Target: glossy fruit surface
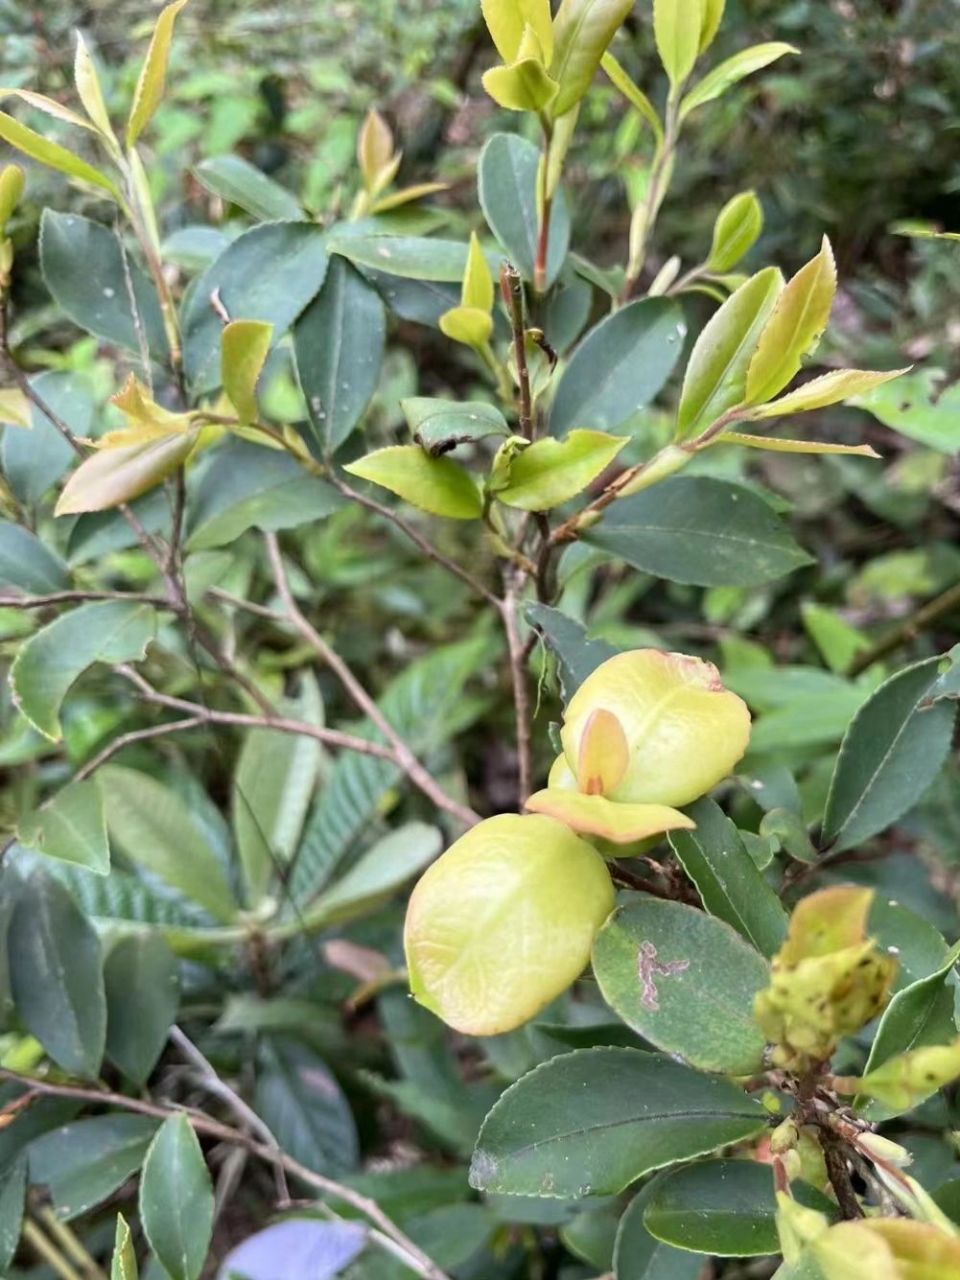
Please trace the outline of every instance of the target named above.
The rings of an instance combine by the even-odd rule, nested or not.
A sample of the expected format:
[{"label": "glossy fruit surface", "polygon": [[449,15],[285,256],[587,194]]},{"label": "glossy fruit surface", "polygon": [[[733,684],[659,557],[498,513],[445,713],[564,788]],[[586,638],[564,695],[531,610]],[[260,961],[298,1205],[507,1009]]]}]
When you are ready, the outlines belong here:
[{"label": "glossy fruit surface", "polygon": [[594,936],[612,908],[615,894],[605,863],[596,850],[554,819],[538,815],[502,815],[483,821],[460,838],[424,873],[409,901],[404,938],[411,991],[416,999],[454,1028],[475,1035],[496,1035],[528,1021],[573,982],[587,964]]}]

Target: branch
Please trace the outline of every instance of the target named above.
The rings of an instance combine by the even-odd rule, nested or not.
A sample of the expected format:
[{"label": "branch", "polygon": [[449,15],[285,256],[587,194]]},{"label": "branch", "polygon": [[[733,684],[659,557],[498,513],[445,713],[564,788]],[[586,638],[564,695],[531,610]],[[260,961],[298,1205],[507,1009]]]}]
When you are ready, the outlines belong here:
[{"label": "branch", "polygon": [[525,800],[531,794],[532,784],[531,720],[529,691],[527,681],[525,646],[520,637],[517,622],[517,603],[515,587],[511,581],[508,586],[500,609],[507,641],[515,711],[516,733],[519,773],[519,807],[522,812]]},{"label": "branch", "polygon": [[184,719],[123,733],[77,771],[72,781],[77,782],[82,781],[90,776],[111,758],[125,748],[137,742],[181,732],[203,725],[207,720],[201,715],[195,715]]},{"label": "branch", "polygon": [[850,677],[855,677],[877,662],[911,641],[943,616],[960,607],[960,584],[955,584],[915,611],[888,635],[871,647],[858,654],[851,663],[846,674]]},{"label": "branch", "polygon": [[149,604],[159,608],[170,608],[167,598],[148,594],[117,591],[75,590],[65,590],[45,595],[0,595],[0,606],[27,610],[60,604],[90,601],[123,601]]},{"label": "branch", "polygon": [[112,1106],[163,1120],[174,1114],[184,1114],[197,1132],[244,1149],[269,1164],[282,1166],[283,1170],[332,1199],[351,1206],[373,1223],[395,1247],[392,1252],[423,1280],[451,1280],[386,1214],[375,1202],[337,1181],[315,1172],[280,1150],[255,1139],[237,1129],[210,1118],[195,1109],[155,1103],[96,1088],[57,1084],[1,1069],[0,1079],[21,1086],[34,1093],[73,1099],[90,1104]]},{"label": "branch", "polygon": [[283,563],[276,534],[266,532],[265,540],[276,585],[290,622],[336,676],[357,708],[368,718],[392,748],[392,758],[412,782],[439,808],[445,810],[469,828],[480,821],[479,815],[446,794],[418,760],[407,744],[396,731],[344,661],[320,635],[301,611],[293,596]]}]

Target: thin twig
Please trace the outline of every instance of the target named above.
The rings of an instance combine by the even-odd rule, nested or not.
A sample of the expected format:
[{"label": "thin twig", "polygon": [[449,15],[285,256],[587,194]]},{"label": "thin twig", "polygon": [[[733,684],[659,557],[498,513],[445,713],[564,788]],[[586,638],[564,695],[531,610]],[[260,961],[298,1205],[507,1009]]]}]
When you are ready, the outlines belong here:
[{"label": "thin twig", "polygon": [[520,273],[512,263],[505,262],[501,268],[500,277],[501,292],[510,320],[519,394],[518,417],[520,433],[530,441],[533,437],[533,415],[529,373],[526,356],[523,286]]},{"label": "thin twig", "polygon": [[349,1205],[370,1220],[396,1246],[395,1255],[424,1280],[450,1280],[445,1272],[435,1263],[389,1218],[375,1201],[340,1183],[307,1167],[285,1153],[255,1139],[239,1130],[215,1120],[194,1109],[156,1103],[110,1091],[87,1087],[51,1083],[0,1068],[0,1080],[17,1084],[36,1093],[73,1099],[90,1104],[111,1106],[164,1120],[175,1114],[184,1114],[197,1132],[244,1149],[269,1164],[281,1164],[286,1172],[333,1199]]},{"label": "thin twig", "polygon": [[78,782],[90,777],[94,772],[125,748],[138,742],[189,730],[203,725],[209,722],[202,714],[125,733],[116,738],[106,747],[77,771],[72,780]]},{"label": "thin twig", "polygon": [[521,810],[532,789],[531,712],[524,645],[517,625],[517,600],[512,569],[507,569],[508,583],[500,610],[507,642],[515,713],[518,768],[519,806]]},{"label": "thin twig", "polygon": [[93,601],[119,601],[148,604],[161,608],[170,608],[167,598],[143,593],[115,591],[75,590],[65,590],[45,595],[0,595],[0,606],[28,610],[42,608],[59,604]]},{"label": "thin twig", "polygon": [[444,810],[469,827],[480,821],[479,815],[446,794],[420,762],[361,684],[347,664],[320,635],[301,611],[292,593],[275,533],[266,533],[265,540],[276,586],[290,622],[336,676],[351,699],[392,747],[394,760],[412,782],[439,808]]},{"label": "thin twig", "polygon": [[847,672],[848,676],[855,677],[877,662],[911,641],[945,615],[960,607],[960,582],[949,588],[914,612],[890,633],[868,649],[861,651],[852,661]]}]

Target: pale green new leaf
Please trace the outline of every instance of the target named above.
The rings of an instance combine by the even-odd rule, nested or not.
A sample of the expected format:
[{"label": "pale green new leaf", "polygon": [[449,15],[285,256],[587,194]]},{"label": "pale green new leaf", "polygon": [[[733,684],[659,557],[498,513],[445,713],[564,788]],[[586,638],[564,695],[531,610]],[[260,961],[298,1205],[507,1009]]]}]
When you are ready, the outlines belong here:
[{"label": "pale green new leaf", "polygon": [[128,147],[132,147],[154,114],[163,96],[168,58],[176,18],[188,0],[174,0],[161,11],[156,23],[150,45],[138,79],[127,127],[126,139]]},{"label": "pale green new leaf", "polygon": [[115,1234],[114,1248],[111,1263],[110,1280],[138,1280],[139,1275],[135,1251],[131,1232],[129,1226],[123,1216],[118,1213]]},{"label": "pale green new leaf", "polygon": [[512,458],[507,486],[497,490],[497,499],[507,505],[529,511],[544,511],[560,505],[580,493],[605,470],[628,442],[630,437],[615,437],[599,431],[574,429],[562,440],[548,438],[535,442]]},{"label": "pale green new leaf", "polygon": [[344,468],[347,472],[385,488],[415,506],[432,514],[457,519],[474,519],[480,516],[482,508],[479,490],[468,473],[448,458],[432,457],[417,445],[404,446],[390,446],[371,453]]},{"label": "pale green new leaf", "polygon": [[852,445],[779,437],[761,436],[731,431],[725,433],[717,439],[716,443],[731,444],[774,452],[814,455],[824,455],[828,454],[879,458],[881,455],[869,445]]},{"label": "pale green new leaf", "polygon": [[104,100],[99,78],[91,53],[82,34],[78,30],[74,67],[74,78],[78,95],[91,121],[114,152],[118,150],[116,139],[109,118]]},{"label": "pale green new leaf", "polygon": [[110,856],[100,790],[93,780],[68,783],[43,807],[21,818],[17,832],[20,843],[50,857],[85,867],[99,875],[107,875],[110,869]]},{"label": "pale green new leaf", "polygon": [[799,50],[784,42],[771,42],[751,47],[730,57],[716,67],[700,80],[682,100],[680,108],[681,121],[698,107],[719,97],[735,84],[754,72],[768,65],[789,53],[798,54]]},{"label": "pale green new leaf", "polygon": [[257,383],[270,349],[273,333],[273,325],[261,321],[237,319],[226,324],[221,337],[221,379],[224,391],[236,410],[241,422],[248,423],[256,420],[258,413],[256,393]]},{"label": "pale green new leaf", "polygon": [[198,442],[199,430],[173,432],[160,438],[149,438],[142,442],[99,450],[87,457],[71,475],[62,491],[55,508],[55,515],[59,516],[106,510],[132,500],[157,485],[185,462]]},{"label": "pale green new leaf", "polygon": [[633,6],[633,0],[563,0],[554,20],[554,58],[550,68],[552,77],[559,85],[559,90],[549,109],[555,119],[568,113],[586,94],[603,55],[617,30]]},{"label": "pale green new leaf", "polygon": [[526,25],[530,27],[540,44],[546,64],[550,63],[553,53],[553,32],[549,0],[481,0],[481,10],[492,39],[502,60],[508,64],[517,58]]},{"label": "pale green new leaf", "polygon": [[901,376],[910,370],[910,366],[892,371],[873,371],[850,369],[837,370],[813,379],[783,396],[752,411],[749,416],[751,420],[759,420],[819,409],[868,393],[874,388]]},{"label": "pale green new leaf", "polygon": [[497,104],[509,110],[539,112],[545,109],[557,95],[558,85],[537,58],[523,58],[506,66],[491,68],[482,77],[483,88]]},{"label": "pale green new leaf", "polygon": [[654,32],[657,50],[674,92],[685,81],[693,68],[700,50],[704,18],[704,0],[654,0],[653,10]]},{"label": "pale green new leaf", "polygon": [[150,1246],[170,1280],[197,1280],[204,1264],[212,1232],[214,1209],[213,1189],[200,1145],[185,1114],[179,1113],[168,1118],[157,1132],[145,1159],[140,1183],[139,1204],[141,1221]]},{"label": "pale green new leaf", "polygon": [[117,203],[122,203],[122,196],[116,183],[106,175],[67,149],[35,132],[5,113],[0,112],[0,138],[30,158],[69,177],[85,182],[107,192]]},{"label": "pale green new leaf", "polygon": [[439,829],[420,822],[410,822],[390,833],[375,844],[328,890],[319,896],[304,916],[305,923],[314,928],[352,918],[379,903],[436,858],[443,846],[443,836]]},{"label": "pale green new leaf", "polygon": [[723,19],[726,0],[701,0],[703,13],[699,49],[701,53],[707,49],[714,39]]},{"label": "pale green new leaf", "polygon": [[613,84],[638,112],[650,127],[658,143],[663,141],[663,126],[656,109],[648,97],[627,73],[613,54],[608,51],[601,58],[601,67]]},{"label": "pale green new leaf", "polygon": [[754,191],[746,191],[734,196],[721,210],[716,219],[711,247],[706,264],[711,273],[721,273],[730,271],[756,242],[763,228],[763,212]]}]

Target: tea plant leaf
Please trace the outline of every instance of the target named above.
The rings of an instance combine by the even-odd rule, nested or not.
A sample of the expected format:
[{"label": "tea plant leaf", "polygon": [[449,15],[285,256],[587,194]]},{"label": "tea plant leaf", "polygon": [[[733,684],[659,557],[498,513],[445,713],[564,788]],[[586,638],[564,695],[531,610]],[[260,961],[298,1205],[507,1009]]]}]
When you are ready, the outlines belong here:
[{"label": "tea plant leaf", "polygon": [[706,74],[684,97],[680,105],[680,116],[681,122],[696,108],[716,99],[745,77],[788,54],[797,54],[801,52],[793,46],[782,42],[769,42],[754,46],[733,55]]},{"label": "tea plant leaf", "polygon": [[33,1141],[28,1148],[31,1181],[48,1189],[57,1217],[64,1221],[75,1219],[100,1204],[140,1169],[151,1141],[158,1128],[158,1121],[150,1117],[122,1113],[91,1117],[61,1126]]},{"label": "tea plant leaf", "polygon": [[949,384],[945,372],[935,368],[920,368],[899,378],[894,385],[878,385],[854,398],[853,403],[869,412],[886,426],[943,454],[952,455],[960,448],[960,382]]},{"label": "tea plant leaf", "polygon": [[654,34],[658,54],[671,83],[671,91],[675,93],[692,71],[701,47],[701,35],[704,12],[702,3],[689,4],[684,0],[654,0],[653,12]]},{"label": "tea plant leaf", "polygon": [[199,441],[199,429],[172,433],[159,438],[148,438],[142,442],[116,447],[104,447],[83,460],[67,481],[56,504],[55,515],[59,516],[108,510],[135,499],[159,484],[186,462]]},{"label": "tea plant leaf", "polygon": [[511,461],[507,486],[496,490],[497,499],[506,505],[528,511],[544,511],[560,505],[579,494],[609,466],[627,442],[629,437],[614,437],[600,431],[573,429],[562,441],[550,438],[534,442]]},{"label": "tea plant leaf", "polygon": [[179,1000],[179,968],[173,953],[157,932],[144,932],[119,938],[110,949],[103,968],[107,1009],[106,1054],[128,1080],[141,1087],[145,1085],[163,1050],[176,1016]]},{"label": "tea plant leaf", "polygon": [[661,143],[663,139],[663,126],[657,111],[648,97],[630,77],[613,54],[607,51],[601,60],[601,68],[615,86],[638,112],[651,129],[657,142]]},{"label": "tea plant leaf", "polygon": [[663,1243],[650,1234],[644,1223],[644,1215],[656,1182],[644,1186],[631,1201],[620,1221],[615,1244],[613,1264],[613,1280],[699,1280],[703,1267],[703,1258],[689,1251],[677,1249]]},{"label": "tea plant leaf", "polygon": [[212,1233],[214,1204],[212,1185],[199,1143],[186,1116],[181,1113],[166,1119],[151,1143],[144,1162],[139,1191],[139,1208],[142,1225],[151,1249],[171,1280],[197,1280],[204,1264]]},{"label": "tea plant leaf", "polygon": [[496,48],[504,62],[512,62],[517,56],[523,37],[525,26],[529,26],[537,38],[547,62],[551,61],[553,50],[553,32],[549,0],[480,0],[484,20]]},{"label": "tea plant leaf", "polygon": [[661,1056],[623,1048],[596,1048],[560,1055],[541,1065],[506,1090],[484,1120],[471,1164],[470,1181],[474,1188],[490,1193],[574,1199],[589,1195],[616,1194],[643,1174],[752,1136],[766,1125],[761,1105],[726,1080],[705,1075]]},{"label": "tea plant leaf", "polygon": [[153,116],[163,96],[169,52],[176,18],[188,0],[175,0],[163,9],[158,17],[147,53],[139,76],[127,125],[126,142],[128,147],[133,147],[141,133]]},{"label": "tea plant leaf", "polygon": [[294,325],[294,346],[300,384],[305,397],[314,437],[325,456],[334,453],[360,422],[377,388],[385,348],[386,316],[379,294],[347,260],[334,256],[322,288]]},{"label": "tea plant leaf", "polygon": [[340,231],[332,231],[327,240],[327,246],[331,253],[340,255],[359,266],[374,268],[389,275],[420,281],[461,283],[466,264],[468,247],[465,243],[438,238],[386,235],[365,235]]},{"label": "tea plant leaf", "polygon": [[24,846],[54,858],[82,866],[99,875],[107,875],[110,869],[110,855],[100,793],[95,781],[70,782],[60,789],[47,804],[21,818],[17,830],[18,839]]},{"label": "tea plant leaf", "polygon": [[132,1235],[129,1226],[122,1215],[118,1214],[115,1234],[114,1247],[111,1263],[110,1280],[138,1280],[139,1274],[135,1250]]},{"label": "tea plant leaf", "polygon": [[718,215],[714,227],[711,248],[707,258],[707,267],[711,272],[720,273],[730,271],[758,240],[763,226],[763,213],[755,192],[747,191],[738,194],[725,204]]},{"label": "tea plant leaf", "polygon": [[558,84],[548,73],[542,62],[536,57],[521,58],[510,65],[491,68],[483,74],[482,81],[484,89],[495,102],[506,109],[517,111],[541,112],[546,109],[557,95]]},{"label": "tea plant leaf", "polygon": [[78,31],[76,35],[76,47],[74,63],[74,80],[79,98],[90,120],[107,144],[113,154],[117,154],[119,149],[107,111],[97,70],[92,55],[82,33]]},{"label": "tea plant leaf", "polygon": [[167,787],[145,773],[123,766],[109,765],[98,772],[109,834],[134,863],[145,868],[221,921],[232,920],[238,906],[218,861],[198,827]]},{"label": "tea plant leaf", "polygon": [[44,280],[54,299],[69,318],[86,331],[139,354],[141,331],[151,355],[159,364],[168,360],[169,351],[156,292],[130,252],[110,229],[75,213],[63,214],[45,208],[41,221],[39,246],[41,267]]},{"label": "tea plant leaf", "polygon": [[10,922],[8,936],[10,991],[20,1020],[58,1066],[68,1073],[92,1079],[97,1077],[104,1050],[106,1015],[100,943],[96,933],[67,890],[54,877],[39,870],[32,873],[18,893]]},{"label": "tea plant leaf", "polygon": [[[532,279],[539,235],[539,219],[537,193],[539,153],[535,145],[516,135],[499,133],[489,138],[481,153],[478,166],[478,196],[486,222],[509,258],[527,280]],[[563,190],[557,192],[551,211],[546,278],[547,287],[556,280],[567,254],[570,237],[570,219]]]},{"label": "tea plant leaf", "polygon": [[474,400],[461,402],[433,397],[411,397],[401,401],[401,408],[416,443],[436,457],[463,443],[472,443],[493,435],[505,437],[510,435],[508,424],[499,409],[486,401]]},{"label": "tea plant leaf", "polygon": [[851,369],[837,370],[814,379],[774,401],[754,409],[750,415],[750,420],[760,420],[819,409],[867,394],[873,389],[909,372],[909,367],[883,372]]},{"label": "tea plant leaf", "polygon": [[780,437],[759,436],[730,431],[722,433],[722,443],[775,452],[811,455],[840,455],[865,457],[878,459],[882,456],[869,445],[849,445]]},{"label": "tea plant leaf", "polygon": [[449,459],[430,456],[417,445],[404,446],[390,446],[378,450],[343,468],[349,473],[383,487],[415,506],[432,514],[454,519],[469,520],[479,518],[483,509],[479,490],[467,471]]},{"label": "tea plant leaf", "polygon": [[238,206],[259,221],[296,220],[303,218],[303,212],[297,199],[287,190],[241,156],[233,154],[224,154],[201,161],[194,169],[195,176],[206,189],[223,199]]},{"label": "tea plant leaf", "polygon": [[116,183],[108,176],[59,144],[33,131],[8,114],[0,111],[0,139],[30,158],[47,167],[106,192],[118,203],[122,203],[122,196]]},{"label": "tea plant leaf", "polygon": [[613,504],[601,522],[583,534],[584,540],[609,552],[637,568],[668,580],[705,586],[749,586],[773,580],[811,562],[810,557],[797,546],[780,517],[761,499],[746,488],[716,479],[699,477],[676,477]]},{"label": "tea plant leaf", "polygon": [[257,385],[272,342],[272,326],[259,321],[235,320],[226,325],[221,336],[221,381],[225,394],[236,410],[241,421],[245,423],[256,421],[258,414]]},{"label": "tea plant leaf", "polygon": [[69,579],[67,565],[62,559],[34,534],[18,525],[6,520],[0,520],[0,586],[18,588],[29,594],[44,594],[57,591],[65,587]]},{"label": "tea plant leaf", "polygon": [[550,433],[562,437],[574,426],[606,430],[615,429],[654,399],[670,376],[680,356],[685,328],[682,313],[675,302],[661,298],[637,300],[611,314],[589,331],[576,348],[559,382],[549,416]]},{"label": "tea plant leaf", "polygon": [[787,919],[778,897],[761,874],[745,848],[735,825],[711,799],[703,798],[687,810],[697,825],[694,831],[674,832],[669,838],[675,854],[686,872],[696,886],[706,910],[733,927],[763,955],[772,956],[779,948],[786,933]]},{"label": "tea plant leaf", "polygon": [[584,97],[592,82],[603,54],[632,7],[632,0],[563,0],[554,19],[554,54],[550,72],[559,85],[559,91],[551,106],[551,114],[556,118],[567,114]]},{"label": "tea plant leaf", "polygon": [[742,1076],[762,1068],[765,1043],[753,1017],[753,997],[769,983],[769,969],[763,958],[728,925],[684,904],[638,897],[617,908],[597,934],[591,963],[605,1001],[630,1027],[652,1044],[700,1069]]},{"label": "tea plant leaf", "polygon": [[156,616],[152,606],[124,601],[101,601],[84,604],[58,617],[22,645],[10,670],[9,683],[20,711],[38,731],[55,742],[61,739],[60,707],[71,686],[87,668],[97,662],[118,663],[142,659],[156,632]]},{"label": "tea plant leaf", "polygon": [[321,925],[349,919],[382,901],[436,858],[443,848],[443,836],[438,828],[419,822],[409,822],[391,832],[373,845],[332,887],[318,897],[303,916],[312,929]]},{"label": "tea plant leaf", "polygon": [[358,1158],[358,1142],[352,1114],[336,1081],[320,1058],[304,1044],[294,1039],[274,1036],[264,1040],[260,1054],[254,1097],[255,1109],[274,1135],[283,1150],[316,1172],[335,1177],[354,1168]]},{"label": "tea plant leaf", "polygon": [[565,703],[588,675],[606,660],[621,651],[602,640],[590,639],[582,623],[547,605],[532,603],[526,606],[525,613],[529,621],[540,630],[547,643],[557,656],[563,698]]},{"label": "tea plant leaf", "polygon": [[956,707],[945,701],[926,708],[923,703],[938,678],[940,658],[934,657],[905,668],[883,683],[856,714],[844,737],[828,794],[822,834],[824,845],[839,851],[854,847],[897,820],[918,801],[941,769],[951,743]]},{"label": "tea plant leaf", "polygon": [[6,1274],[16,1252],[20,1238],[24,1213],[27,1185],[27,1157],[22,1153],[17,1155],[0,1169],[0,1271]]}]

